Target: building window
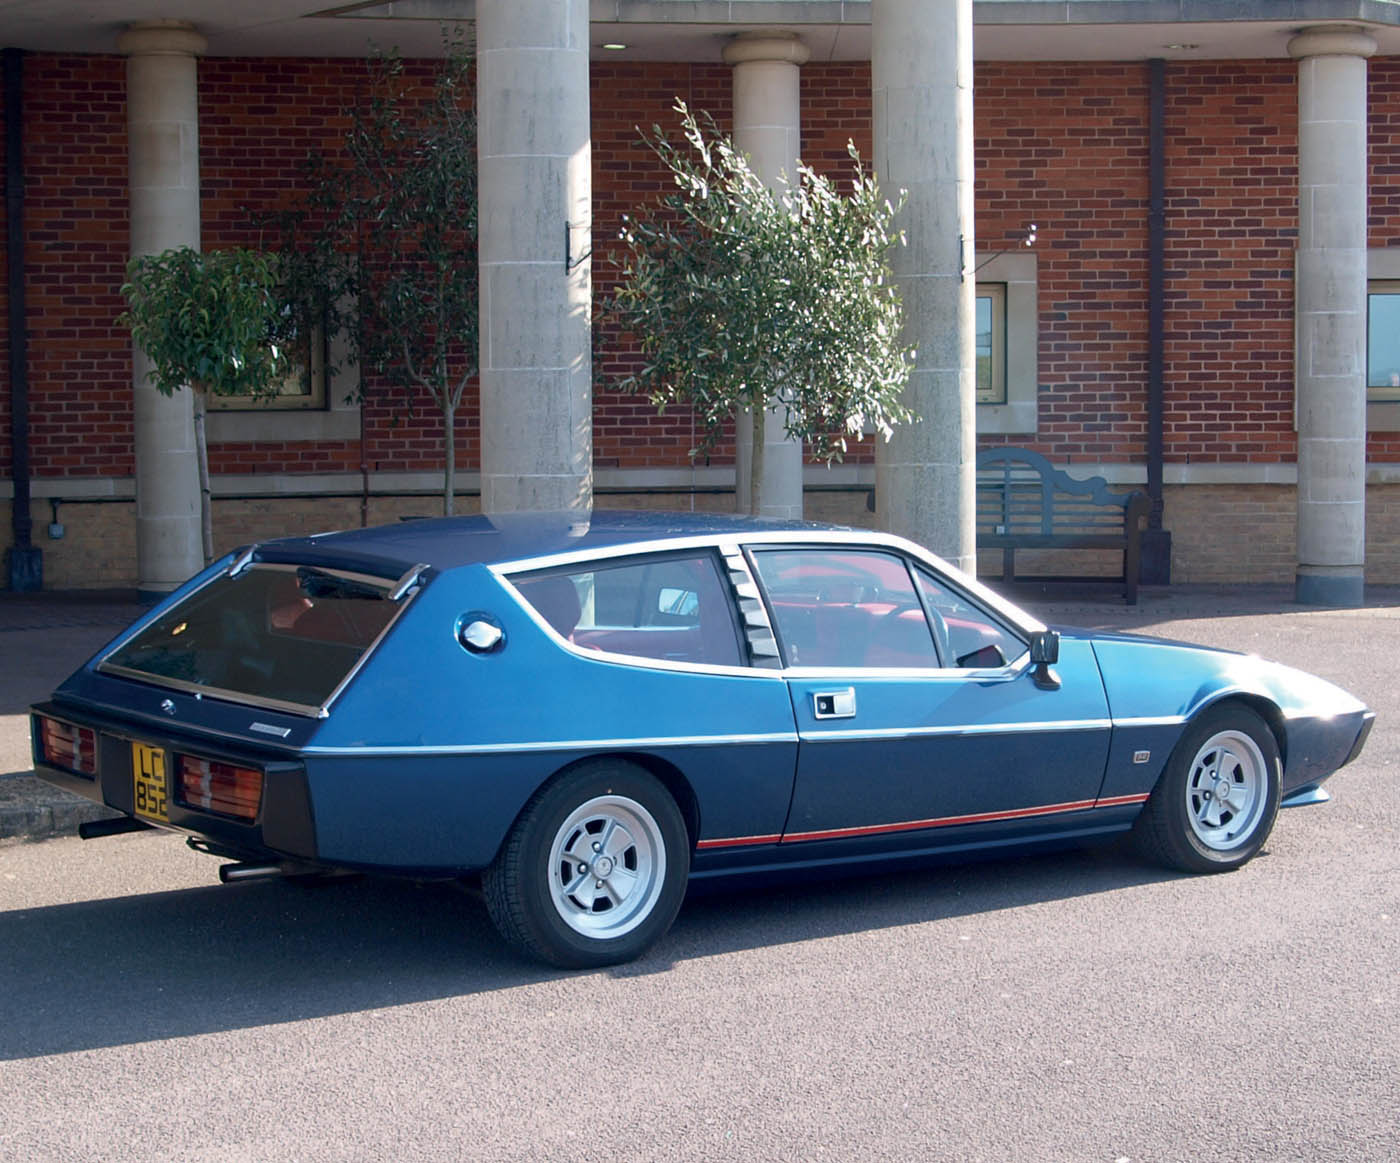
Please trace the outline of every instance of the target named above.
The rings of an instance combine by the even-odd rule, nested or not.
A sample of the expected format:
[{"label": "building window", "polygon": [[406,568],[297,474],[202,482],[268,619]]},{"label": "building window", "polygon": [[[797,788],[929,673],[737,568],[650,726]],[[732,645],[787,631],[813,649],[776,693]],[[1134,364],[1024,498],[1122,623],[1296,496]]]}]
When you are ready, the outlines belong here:
[{"label": "building window", "polygon": [[978,404],[1006,404],[1005,354],[1006,348],[1006,323],[1005,314],[1006,288],[1004,284],[978,282],[976,290],[976,400]]},{"label": "building window", "polygon": [[1373,280],[1368,284],[1367,390],[1368,401],[1383,402],[1400,402],[1400,280]]},{"label": "building window", "polygon": [[1036,434],[1038,421],[1038,268],[1036,255],[1023,248],[989,257],[977,256],[974,265],[977,270],[976,307],[977,431],[981,434]]},{"label": "building window", "polygon": [[1366,356],[1366,396],[1367,430],[1371,432],[1400,432],[1400,384],[1393,383],[1393,376],[1400,372],[1400,246],[1367,249],[1367,275],[1368,283],[1367,310],[1368,330]]},{"label": "building window", "polygon": [[238,395],[210,395],[206,403],[211,411],[317,410],[326,408],[326,382],[327,346],[324,328],[316,326],[306,335],[298,337],[291,355],[292,367],[277,385],[274,393],[266,396]]}]

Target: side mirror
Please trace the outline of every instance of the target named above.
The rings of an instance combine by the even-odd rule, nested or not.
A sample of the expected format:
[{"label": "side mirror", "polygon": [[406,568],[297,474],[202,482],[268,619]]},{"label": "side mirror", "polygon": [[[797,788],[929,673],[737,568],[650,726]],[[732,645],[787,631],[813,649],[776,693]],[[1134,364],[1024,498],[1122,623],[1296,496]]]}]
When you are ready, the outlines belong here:
[{"label": "side mirror", "polygon": [[1032,665],[1031,678],[1039,688],[1049,690],[1059,689],[1061,685],[1060,679],[1049,668],[1058,661],[1060,637],[1057,631],[1048,630],[1032,632],[1029,641],[1029,652]]}]

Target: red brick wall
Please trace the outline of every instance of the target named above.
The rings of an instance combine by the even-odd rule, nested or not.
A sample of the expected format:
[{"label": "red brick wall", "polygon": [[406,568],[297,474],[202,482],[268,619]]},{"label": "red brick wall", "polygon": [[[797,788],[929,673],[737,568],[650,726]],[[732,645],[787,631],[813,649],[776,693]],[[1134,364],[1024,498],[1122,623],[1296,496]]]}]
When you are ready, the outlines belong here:
[{"label": "red brick wall", "polygon": [[[130,340],[116,324],[128,247],[128,210],[124,60],[110,57],[59,57],[37,54],[24,57],[25,247],[32,469],[37,475],[90,476],[131,474]],[[2,371],[8,408],[8,362]],[[7,467],[10,441],[3,440]]]},{"label": "red brick wall", "polygon": [[[334,157],[351,122],[343,113],[367,87],[371,71],[362,59],[256,60],[209,58],[200,63],[200,148],[203,245],[207,248],[270,245],[276,241],[258,230],[258,215],[287,205],[303,185],[304,163],[313,151]],[[366,434],[365,456],[371,470],[437,470],[442,464],[442,421],[434,403],[425,393],[407,393],[370,378],[364,406]],[[211,444],[210,471],[220,473],[356,471],[360,464],[359,440],[348,441]],[[477,395],[473,385],[456,417],[457,460],[461,468],[476,468],[479,458]],[[425,84],[433,72],[427,63],[411,62],[405,67],[405,79]]]},{"label": "red brick wall", "polygon": [[[1145,457],[1146,410],[1147,210],[1147,95],[1145,65],[978,64],[975,98],[978,250],[985,255],[1016,246],[1027,224],[1036,223],[1040,314],[1039,434],[1033,446],[1056,458],[1141,462]],[[1023,436],[1003,443],[1029,444]]]},{"label": "red brick wall", "polygon": [[[1040,274],[1040,432],[1034,446],[1058,458],[1142,462],[1146,435],[1147,85],[1144,64],[1035,64],[978,62],[976,100],[978,249],[989,254],[1035,220]],[[1296,67],[1288,61],[1177,63],[1168,67],[1167,457],[1176,462],[1291,461],[1293,248],[1296,242]],[[34,471],[41,475],[126,475],[132,471],[128,338],[116,323],[127,244],[125,64],[119,57],[26,56],[27,249]],[[307,152],[334,144],[343,127],[339,112],[365,75],[363,62],[335,60],[214,60],[199,64],[205,246],[258,245],[250,211],[276,206],[294,190]],[[637,125],[676,127],[671,102],[679,94],[729,127],[731,70],[721,65],[602,63],[593,65],[595,290],[603,298],[615,277],[609,265],[622,215],[664,193],[666,175],[637,135]],[[656,418],[649,403],[608,390],[607,379],[626,369],[626,352],[599,352],[594,447],[600,466],[682,466],[694,435],[687,414]],[[863,63],[814,63],[803,68],[804,155],[826,172],[845,173],[848,138],[870,159],[869,66]],[[1400,235],[1400,60],[1371,64],[1371,245],[1391,245]],[[422,397],[410,414],[403,399],[373,394],[366,411],[370,467],[425,470],[439,466],[439,420]],[[359,466],[357,441],[322,444],[217,445],[210,451],[215,472],[326,471]],[[469,391],[458,426],[461,466],[477,464],[475,392]],[[1400,461],[1400,434],[1371,438],[1373,459]],[[0,471],[9,471],[8,441],[0,441]],[[7,418],[7,390],[0,392],[0,424]]]},{"label": "red brick wall", "polygon": [[1293,461],[1297,442],[1292,427],[1293,371],[1293,271],[1297,232],[1297,66],[1287,60],[1173,66],[1168,70],[1167,349],[1165,430],[1168,461]]},{"label": "red brick wall", "polygon": [[[618,239],[624,216],[653,206],[674,188],[667,171],[641,137],[659,127],[673,141],[679,137],[679,118],[672,106],[679,97],[693,110],[707,112],[726,133],[732,127],[731,72],[725,65],[604,62],[591,67],[593,210],[593,284],[596,306],[601,309],[616,285],[622,253]],[[620,337],[604,324],[595,337],[594,456],[598,467],[672,467],[689,464],[688,452],[699,439],[700,428],[688,410],[671,410],[661,417],[645,397],[620,393],[610,386],[637,366],[637,356],[620,345]],[[726,441],[714,454],[713,463],[733,463],[732,441]]]}]

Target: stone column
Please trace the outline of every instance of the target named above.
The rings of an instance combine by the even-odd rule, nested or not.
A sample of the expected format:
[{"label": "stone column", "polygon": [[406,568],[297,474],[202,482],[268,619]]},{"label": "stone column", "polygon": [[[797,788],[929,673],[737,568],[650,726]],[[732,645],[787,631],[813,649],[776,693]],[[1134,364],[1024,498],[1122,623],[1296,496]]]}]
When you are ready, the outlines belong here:
[{"label": "stone column", "polygon": [[[118,41],[119,50],[127,56],[130,213],[130,248],[133,258],[181,246],[200,247],[199,146],[197,112],[197,56],[206,49],[206,41],[191,25],[173,19],[132,24]],[[190,390],[165,398],[146,380],[150,364],[141,350],[133,349],[134,436],[138,586],[143,595],[156,596],[170,591],[203,566],[198,477]]]},{"label": "stone column", "polygon": [[[779,174],[795,183],[800,152],[800,69],[811,53],[796,34],[777,31],[743,32],[726,46],[722,59],[733,68],[734,143],[749,159],[754,172],[771,189],[780,189]],[[803,442],[786,437],[781,409],[770,409],[765,419],[759,513],[764,516],[797,519],[803,516]],[[736,507],[742,512],[751,511],[752,415],[745,412],[736,423]]]},{"label": "stone column", "polygon": [[479,195],[481,459],[482,507],[486,513],[521,511],[590,511],[592,502],[591,283],[591,189],[588,0],[480,0],[477,7]]},{"label": "stone column", "polygon": [[906,398],[921,421],[897,429],[891,442],[877,444],[877,517],[880,527],[921,542],[969,573],[975,569],[975,280],[962,272],[974,253],[973,212],[972,1],[871,0],[872,68],[875,167],[882,190],[892,199],[904,188],[909,198],[899,220],[909,243],[891,255],[904,306],[906,340],[918,348]]},{"label": "stone column", "polygon": [[1345,26],[1307,28],[1289,40],[1289,53],[1299,61],[1299,235],[1296,284],[1298,473],[1296,598],[1299,602],[1354,607],[1363,601],[1365,544],[1367,263],[1367,61],[1377,43],[1362,30]]}]

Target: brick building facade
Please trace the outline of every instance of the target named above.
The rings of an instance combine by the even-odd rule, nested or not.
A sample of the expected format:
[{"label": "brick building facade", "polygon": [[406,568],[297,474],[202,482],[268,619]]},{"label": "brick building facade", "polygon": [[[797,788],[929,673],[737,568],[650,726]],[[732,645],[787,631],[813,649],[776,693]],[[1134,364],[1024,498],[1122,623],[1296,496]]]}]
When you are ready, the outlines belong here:
[{"label": "brick building facade", "polygon": [[[1295,250],[1298,244],[1298,66],[1290,59],[1170,60],[1165,69],[1166,199],[1163,525],[1174,534],[1174,581],[1291,581],[1294,564],[1294,410]],[[979,432],[979,446],[1001,442],[1034,448],[1077,473],[1141,484],[1147,455],[1148,199],[1148,78],[1146,62],[978,60],[974,93],[978,255],[1013,247],[1028,222],[1036,222],[1034,431]],[[24,55],[23,157],[33,523],[48,587],[133,585],[131,358],[119,291],[128,252],[125,62],[119,55],[33,52]],[[431,511],[441,443],[433,410],[371,393],[361,417],[331,385],[333,423],[210,421],[217,545],[358,522],[361,464],[370,470],[372,521]],[[366,76],[363,59],[210,57],[198,63],[202,246],[259,246],[254,214],[288,197],[309,151],[336,148],[347,97]],[[594,294],[609,288],[608,257],[623,214],[654,199],[665,185],[658,164],[638,138],[637,126],[672,125],[675,96],[729,124],[732,70],[720,63],[600,60],[591,64]],[[690,463],[691,421],[607,388],[627,353],[603,350],[595,358],[593,450],[598,504],[728,506],[733,449],[723,447],[708,465]],[[801,68],[803,160],[839,174],[849,140],[871,157],[871,64],[857,60],[813,62]],[[1369,60],[1369,248],[1382,250],[1400,234],[1400,59]],[[1367,580],[1400,583],[1400,426],[1375,410],[1367,445]],[[808,469],[808,515],[865,523],[873,450],[862,445],[839,470]],[[477,404],[470,390],[458,417],[458,459],[468,509],[479,457]],[[0,432],[9,429],[8,333],[0,336]],[[0,480],[12,476],[11,443],[0,439]],[[61,540],[45,533],[52,520],[65,528]]]}]

